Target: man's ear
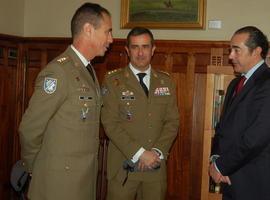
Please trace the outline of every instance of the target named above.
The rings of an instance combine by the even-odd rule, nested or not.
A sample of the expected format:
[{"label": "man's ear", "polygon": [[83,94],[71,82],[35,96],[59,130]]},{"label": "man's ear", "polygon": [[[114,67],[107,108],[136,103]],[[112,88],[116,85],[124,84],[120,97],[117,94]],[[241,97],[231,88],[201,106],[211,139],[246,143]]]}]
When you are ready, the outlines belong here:
[{"label": "man's ear", "polygon": [[153,45],[152,50],[152,56],[153,56],[155,51],[156,47],[157,46]]},{"label": "man's ear", "polygon": [[83,30],[84,34],[88,35],[86,36],[91,36],[93,32],[94,27],[93,26],[93,25],[89,23],[85,23],[83,26]]},{"label": "man's ear", "polygon": [[127,46],[125,46],[125,49],[128,56],[129,56],[129,50]]},{"label": "man's ear", "polygon": [[259,47],[256,47],[253,51],[253,53],[256,57],[259,56],[261,57],[262,48],[258,46]]}]

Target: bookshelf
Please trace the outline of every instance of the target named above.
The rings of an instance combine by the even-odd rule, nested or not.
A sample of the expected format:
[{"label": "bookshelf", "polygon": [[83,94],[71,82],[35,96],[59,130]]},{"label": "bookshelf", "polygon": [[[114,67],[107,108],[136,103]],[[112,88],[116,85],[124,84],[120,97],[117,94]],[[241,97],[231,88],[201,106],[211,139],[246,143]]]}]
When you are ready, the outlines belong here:
[{"label": "bookshelf", "polygon": [[211,152],[211,145],[212,139],[215,133],[214,128],[219,119],[222,110],[223,104],[224,99],[228,85],[233,78],[235,78],[234,72],[232,66],[225,66],[210,65],[207,66],[206,85],[206,92],[204,122],[204,127],[203,150],[203,163],[202,172],[201,195],[201,200],[221,200],[223,196],[219,193],[210,192],[209,187],[210,189],[210,179],[208,175],[209,159]]}]

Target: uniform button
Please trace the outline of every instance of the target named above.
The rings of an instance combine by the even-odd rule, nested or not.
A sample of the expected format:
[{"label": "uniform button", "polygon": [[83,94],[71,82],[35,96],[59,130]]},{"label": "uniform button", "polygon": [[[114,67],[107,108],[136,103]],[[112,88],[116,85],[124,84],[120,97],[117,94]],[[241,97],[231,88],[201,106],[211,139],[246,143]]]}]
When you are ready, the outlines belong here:
[{"label": "uniform button", "polygon": [[148,116],[151,117],[152,115],[152,113],[148,113]]},{"label": "uniform button", "polygon": [[65,166],[65,169],[68,170],[71,168],[69,166]]},{"label": "uniform button", "polygon": [[150,143],[153,141],[150,139],[147,141]]}]

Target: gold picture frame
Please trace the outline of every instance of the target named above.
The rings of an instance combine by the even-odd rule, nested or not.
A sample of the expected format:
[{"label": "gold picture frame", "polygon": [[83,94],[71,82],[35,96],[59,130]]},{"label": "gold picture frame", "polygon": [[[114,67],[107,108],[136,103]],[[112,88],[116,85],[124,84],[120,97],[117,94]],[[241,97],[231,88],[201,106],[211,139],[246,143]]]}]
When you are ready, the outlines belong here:
[{"label": "gold picture frame", "polygon": [[121,0],[121,15],[120,24],[121,28],[132,28],[137,26],[141,26],[153,29],[205,29],[205,16],[206,0],[154,0]]}]

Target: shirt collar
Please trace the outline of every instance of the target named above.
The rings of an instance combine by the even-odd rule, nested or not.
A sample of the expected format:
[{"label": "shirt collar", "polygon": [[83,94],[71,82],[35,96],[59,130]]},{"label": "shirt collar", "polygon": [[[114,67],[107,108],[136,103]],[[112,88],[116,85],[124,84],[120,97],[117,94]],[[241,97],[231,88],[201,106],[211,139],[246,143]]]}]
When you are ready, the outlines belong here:
[{"label": "shirt collar", "polygon": [[148,69],[144,71],[140,71],[133,66],[131,65],[133,64],[129,63],[129,67],[134,74],[137,78],[136,74],[137,75],[139,73],[146,73],[146,76],[150,76],[151,69],[151,65],[150,64]]},{"label": "shirt collar", "polygon": [[71,46],[72,49],[82,62],[84,66],[86,66],[91,62],[87,60],[76,48],[72,45]]},{"label": "shirt collar", "polygon": [[245,74],[241,74],[244,75],[246,77],[246,81],[250,78],[255,71],[264,63],[264,60],[259,61],[255,66],[254,66]]}]

